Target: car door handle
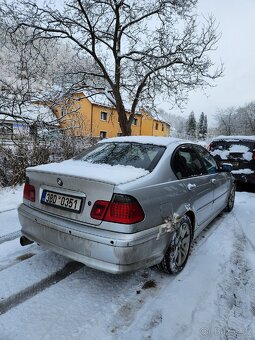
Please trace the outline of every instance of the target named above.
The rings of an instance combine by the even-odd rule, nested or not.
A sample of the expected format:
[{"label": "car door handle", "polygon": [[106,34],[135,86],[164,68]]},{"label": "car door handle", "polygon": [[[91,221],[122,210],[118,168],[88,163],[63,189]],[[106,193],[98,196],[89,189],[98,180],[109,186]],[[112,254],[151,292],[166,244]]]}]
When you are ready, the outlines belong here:
[{"label": "car door handle", "polygon": [[216,183],[216,179],[211,179],[211,183],[214,184]]},{"label": "car door handle", "polygon": [[191,184],[190,182],[187,186],[187,189],[191,191],[192,190],[196,188],[196,184]]}]

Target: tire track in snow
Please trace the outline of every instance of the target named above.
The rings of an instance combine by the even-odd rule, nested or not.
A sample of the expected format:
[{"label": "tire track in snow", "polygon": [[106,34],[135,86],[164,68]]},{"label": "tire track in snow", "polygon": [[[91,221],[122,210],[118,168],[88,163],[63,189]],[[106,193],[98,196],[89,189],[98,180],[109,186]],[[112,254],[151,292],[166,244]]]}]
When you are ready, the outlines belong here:
[{"label": "tire track in snow", "polygon": [[207,240],[222,224],[225,220],[226,217],[228,217],[229,213],[224,213],[222,212],[207,226],[203,229],[199,235],[193,241],[191,245],[191,252],[190,256],[192,256],[192,253],[197,251]]},{"label": "tire track in snow", "polygon": [[15,208],[8,209],[1,211],[0,210],[0,214],[3,213],[15,210],[17,210],[17,207]]},{"label": "tire track in snow", "polygon": [[18,231],[13,232],[6,235],[0,237],[0,244],[5,243],[3,242],[11,241],[19,237],[20,237],[21,233],[19,229]]},{"label": "tire track in snow", "polygon": [[77,262],[68,262],[66,266],[61,269],[53,274],[49,276],[37,283],[33,285],[28,287],[21,291],[15,294],[0,302],[0,315],[4,314],[10,310],[41,292],[53,285],[56,284],[77,271],[82,268],[84,264]]},{"label": "tire track in snow", "polygon": [[[178,279],[178,276],[166,274],[154,267],[143,270],[148,274],[148,279],[155,280],[156,283],[160,281],[160,286],[146,292],[141,289],[141,294],[131,300],[127,303],[122,305],[118,310],[111,326],[109,327],[112,338],[117,339],[121,338],[126,339],[125,334],[130,332],[128,330],[133,327],[133,323],[135,319],[139,319],[144,317],[144,309],[146,305],[146,310],[153,310],[153,306],[159,295],[163,294],[164,290],[168,288],[171,283]],[[221,227],[226,218],[228,218],[231,213],[220,213],[218,217],[209,224],[199,235],[192,244],[192,248],[190,256],[192,257],[192,253],[196,253],[200,248],[210,237],[217,229]],[[151,339],[153,329],[159,326],[162,321],[162,314],[160,308],[157,311],[149,312],[146,318],[143,322],[142,330],[145,339]],[[183,334],[179,337],[182,338]]]},{"label": "tire track in snow", "polygon": [[12,267],[16,265],[16,264],[26,260],[37,254],[35,253],[26,251],[24,253],[14,257],[15,258],[11,259],[11,262],[5,265],[0,266],[0,272]]},{"label": "tire track in snow", "polygon": [[255,305],[254,294],[255,286],[252,280],[253,274],[253,270],[250,265],[247,252],[249,252],[248,245],[249,243],[247,238],[243,231],[240,223],[234,213],[231,215],[233,220],[232,224],[234,227],[233,232],[234,240],[232,252],[229,263],[223,265],[222,271],[226,274],[224,280],[219,285],[218,302],[219,318],[216,322],[220,331],[219,334],[219,339],[225,340],[240,339],[254,339],[253,328]]}]

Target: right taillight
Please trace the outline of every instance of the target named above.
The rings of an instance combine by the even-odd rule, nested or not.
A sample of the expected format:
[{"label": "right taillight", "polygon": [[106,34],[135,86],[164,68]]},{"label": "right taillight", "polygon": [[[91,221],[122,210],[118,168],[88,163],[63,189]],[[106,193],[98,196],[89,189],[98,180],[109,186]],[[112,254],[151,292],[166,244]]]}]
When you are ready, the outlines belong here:
[{"label": "right taillight", "polygon": [[35,202],[35,187],[32,185],[28,183],[30,182],[26,182],[24,187],[23,194],[23,198],[28,200],[32,202]]},{"label": "right taillight", "polygon": [[142,208],[138,201],[132,196],[119,194],[115,194],[110,202],[106,201],[96,201],[91,211],[91,217],[95,219],[105,220],[103,221],[125,224],[131,224],[141,222],[144,218],[144,213]]},{"label": "right taillight", "polygon": [[211,149],[211,144],[209,144],[207,148],[209,152]]}]

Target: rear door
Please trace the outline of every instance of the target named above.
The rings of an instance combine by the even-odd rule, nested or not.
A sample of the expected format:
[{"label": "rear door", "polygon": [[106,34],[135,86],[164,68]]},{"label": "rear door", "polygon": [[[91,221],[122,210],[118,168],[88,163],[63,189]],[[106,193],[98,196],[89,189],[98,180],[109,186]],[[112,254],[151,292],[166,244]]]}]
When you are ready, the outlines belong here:
[{"label": "rear door", "polygon": [[212,184],[211,179],[212,175],[208,174],[208,173],[195,148],[194,145],[190,145],[186,144],[181,146],[177,148],[172,158],[171,162],[173,171],[177,177],[183,184],[186,188],[192,210],[196,213],[196,219],[198,227],[203,225],[207,220],[211,218],[213,209],[213,203],[214,195],[213,193],[214,187]]}]

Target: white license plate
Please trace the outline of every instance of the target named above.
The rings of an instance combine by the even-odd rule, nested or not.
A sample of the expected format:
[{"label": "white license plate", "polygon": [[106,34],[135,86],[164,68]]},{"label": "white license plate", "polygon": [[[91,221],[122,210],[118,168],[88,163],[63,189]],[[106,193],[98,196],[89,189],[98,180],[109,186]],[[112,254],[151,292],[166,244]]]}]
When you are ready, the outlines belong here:
[{"label": "white license plate", "polygon": [[74,196],[57,193],[46,190],[43,190],[42,196],[41,199],[41,203],[44,204],[71,211],[77,212],[79,213],[81,209],[82,202],[82,198],[81,198]]}]

